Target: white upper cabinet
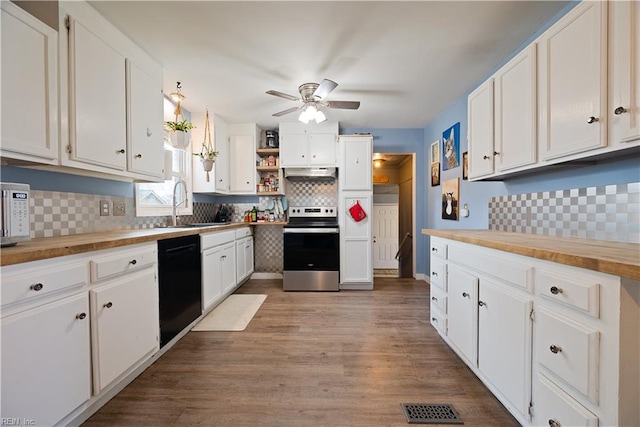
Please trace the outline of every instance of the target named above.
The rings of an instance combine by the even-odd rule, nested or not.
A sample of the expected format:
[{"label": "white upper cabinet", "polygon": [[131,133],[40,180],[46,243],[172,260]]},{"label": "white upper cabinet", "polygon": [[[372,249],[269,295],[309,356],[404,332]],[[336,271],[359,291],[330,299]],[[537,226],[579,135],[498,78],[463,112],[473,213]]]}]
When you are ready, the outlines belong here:
[{"label": "white upper cabinet", "polygon": [[609,50],[609,104],[608,108],[610,144],[613,148],[622,148],[640,143],[640,6],[637,1],[617,1],[609,3],[609,19],[610,27]]},{"label": "white upper cabinet", "polygon": [[366,136],[342,136],[339,138],[340,152],[341,154],[339,163],[340,173],[340,186],[341,190],[366,190],[373,191],[372,163],[373,159],[372,149],[373,150],[372,136],[368,135]]},{"label": "white upper cabinet", "polygon": [[544,160],[554,159],[603,147],[607,145],[606,82],[607,46],[607,2],[583,1],[541,36],[539,40],[539,116],[540,124],[539,146]]},{"label": "white upper cabinet", "polygon": [[470,94],[468,98],[468,140],[469,162],[469,178],[471,179],[485,176],[493,174],[494,170],[494,103],[493,78],[490,78]]},{"label": "white upper cabinet", "polygon": [[494,148],[497,173],[518,167],[535,163],[537,146],[536,131],[536,87],[536,45],[534,42],[518,54],[494,75],[495,105],[494,104],[495,135]]},{"label": "white upper cabinet", "polygon": [[256,149],[259,145],[260,129],[254,124],[229,124],[227,128],[229,136],[230,156],[230,192],[234,194],[256,194]]},{"label": "white upper cabinet", "polygon": [[120,170],[126,170],[126,98],[125,75],[125,57],[80,22],[73,19],[70,22],[69,81],[70,121],[70,158],[78,161]]},{"label": "white upper cabinet", "polygon": [[214,171],[215,185],[214,183],[215,192],[224,193],[228,193],[230,190],[230,143],[227,130],[227,124],[219,117],[214,115],[213,121],[214,131],[214,148],[218,153],[214,167]]},{"label": "white upper cabinet", "polygon": [[143,181],[163,181],[163,125],[162,68],[132,41],[126,37],[85,2],[60,2],[60,22],[59,53],[60,57],[61,131],[60,162],[63,166]]},{"label": "white upper cabinet", "polygon": [[56,165],[58,161],[58,132],[57,51],[58,35],[56,31],[11,2],[1,1],[1,76],[2,98],[1,118],[2,124],[1,136],[2,146],[0,152],[3,159],[16,159]]},{"label": "white upper cabinet", "polygon": [[162,82],[153,79],[132,61],[127,61],[127,69],[129,101],[129,129],[127,157],[130,171],[159,178],[163,176],[163,105]]},{"label": "white upper cabinet", "polygon": [[280,159],[282,167],[336,167],[338,162],[337,152],[338,126],[338,122],[325,122],[318,124],[305,124],[298,122],[292,123],[281,123],[279,128],[280,148]]}]

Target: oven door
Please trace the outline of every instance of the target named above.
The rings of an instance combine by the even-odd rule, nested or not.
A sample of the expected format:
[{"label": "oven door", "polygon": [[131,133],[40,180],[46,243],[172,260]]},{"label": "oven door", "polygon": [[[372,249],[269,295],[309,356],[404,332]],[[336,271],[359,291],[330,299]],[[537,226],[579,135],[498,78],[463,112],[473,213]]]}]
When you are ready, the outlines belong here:
[{"label": "oven door", "polygon": [[284,271],[339,271],[339,235],[338,228],[287,228],[285,227],[283,231],[284,237]]}]

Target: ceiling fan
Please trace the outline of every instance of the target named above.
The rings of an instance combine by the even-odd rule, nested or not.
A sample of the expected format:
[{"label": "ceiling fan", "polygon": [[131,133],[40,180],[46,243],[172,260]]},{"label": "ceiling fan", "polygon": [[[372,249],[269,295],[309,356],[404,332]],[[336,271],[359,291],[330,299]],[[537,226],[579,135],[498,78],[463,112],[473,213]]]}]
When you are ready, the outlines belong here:
[{"label": "ceiling fan", "polygon": [[339,85],[333,81],[325,79],[319,84],[315,83],[305,83],[299,86],[300,97],[294,96],[273,90],[270,90],[265,93],[294,101],[302,101],[301,105],[272,114],[276,117],[280,117],[298,110],[303,110],[299,118],[303,123],[307,123],[311,120],[315,120],[318,124],[326,119],[326,115],[317,107],[322,107],[338,109],[349,109],[354,110],[358,109],[360,105],[360,101],[323,101],[323,99]]}]

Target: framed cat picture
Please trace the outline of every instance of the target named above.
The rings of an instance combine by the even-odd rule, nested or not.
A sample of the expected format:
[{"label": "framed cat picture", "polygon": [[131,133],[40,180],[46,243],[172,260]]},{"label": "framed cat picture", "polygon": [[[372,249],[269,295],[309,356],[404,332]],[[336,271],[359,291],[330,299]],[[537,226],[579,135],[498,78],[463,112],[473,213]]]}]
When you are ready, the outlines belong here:
[{"label": "framed cat picture", "polygon": [[443,181],[442,186],[442,219],[453,220],[459,220],[458,212],[459,198],[459,178],[452,179]]},{"label": "framed cat picture", "polygon": [[442,143],[442,154],[443,152],[442,167],[443,171],[455,168],[460,166],[460,123],[458,122],[443,132]]}]

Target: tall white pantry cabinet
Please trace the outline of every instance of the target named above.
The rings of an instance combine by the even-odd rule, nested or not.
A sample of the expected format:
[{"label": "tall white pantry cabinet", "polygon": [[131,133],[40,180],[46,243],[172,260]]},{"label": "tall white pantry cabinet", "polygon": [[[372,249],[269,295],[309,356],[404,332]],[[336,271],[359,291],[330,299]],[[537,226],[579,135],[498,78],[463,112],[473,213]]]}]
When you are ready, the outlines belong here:
[{"label": "tall white pantry cabinet", "polygon": [[[347,135],[339,137],[339,213],[338,218],[340,226],[340,289],[354,289],[373,290],[373,241],[372,234],[373,184],[372,171],[373,139],[371,135]],[[358,202],[368,216],[359,222],[355,221],[349,213],[349,209]]]}]

